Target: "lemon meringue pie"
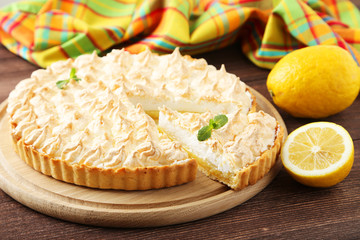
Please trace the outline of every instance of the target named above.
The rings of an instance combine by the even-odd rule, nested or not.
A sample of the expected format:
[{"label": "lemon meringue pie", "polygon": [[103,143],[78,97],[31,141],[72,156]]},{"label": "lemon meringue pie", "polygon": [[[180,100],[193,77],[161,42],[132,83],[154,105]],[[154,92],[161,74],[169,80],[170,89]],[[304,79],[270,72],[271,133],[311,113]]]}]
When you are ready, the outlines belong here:
[{"label": "lemon meringue pie", "polygon": [[[227,73],[223,65],[219,71],[202,59],[193,59],[187,56],[182,56],[177,49],[172,54],[159,56],[147,50],[139,54],[131,54],[123,50],[115,50],[103,57],[99,57],[95,54],[81,56],[74,60],[70,59],[54,63],[46,69],[34,71],[30,78],[20,82],[9,96],[7,111],[10,119],[11,133],[16,151],[27,164],[39,171],[62,181],[95,188],[110,189],[141,190],[168,187],[195,180],[198,165],[205,174],[230,186],[235,189],[239,189],[260,179],[269,169],[275,160],[281,143],[281,128],[274,118],[262,112],[255,112],[256,100],[244,83],[237,76]],[[198,129],[211,117],[218,113],[227,114],[230,120],[228,124],[215,132],[212,138],[205,142],[197,142],[194,138]],[[245,170],[256,165],[265,155],[266,169],[261,169],[262,173],[246,182],[239,183],[239,177],[232,177]],[[154,119],[159,118],[159,127]]]}]

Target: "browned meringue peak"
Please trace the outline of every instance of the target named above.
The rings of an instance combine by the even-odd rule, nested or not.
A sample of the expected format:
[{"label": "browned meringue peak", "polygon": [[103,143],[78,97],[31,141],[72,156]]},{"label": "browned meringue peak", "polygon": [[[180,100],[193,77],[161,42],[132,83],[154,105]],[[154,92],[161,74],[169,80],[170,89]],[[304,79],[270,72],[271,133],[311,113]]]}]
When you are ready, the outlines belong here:
[{"label": "browned meringue peak", "polygon": [[262,111],[248,114],[243,114],[239,111],[227,114],[228,119],[228,123],[220,129],[212,130],[212,134],[210,138],[205,141],[201,142],[197,140],[197,134],[201,127],[209,124],[209,120],[217,115],[209,112],[203,113],[180,113],[165,107],[160,110],[159,123],[159,127],[167,133],[174,139],[182,143],[184,148],[196,155],[197,157],[205,160],[215,166],[222,172],[229,172],[241,169],[252,163],[260,157],[262,153],[269,149],[273,146],[276,135],[277,123],[275,119]]}]

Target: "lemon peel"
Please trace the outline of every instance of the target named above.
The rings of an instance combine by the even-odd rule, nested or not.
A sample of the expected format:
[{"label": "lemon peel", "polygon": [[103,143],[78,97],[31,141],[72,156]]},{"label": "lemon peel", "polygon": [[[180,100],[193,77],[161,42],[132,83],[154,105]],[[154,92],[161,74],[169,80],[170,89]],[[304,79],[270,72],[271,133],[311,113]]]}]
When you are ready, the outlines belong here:
[{"label": "lemon peel", "polygon": [[324,118],[342,111],[350,106],[354,101],[359,93],[360,85],[360,69],[350,54],[345,50],[337,46],[325,45],[319,45],[300,49],[290,53],[281,59],[270,72],[267,79],[267,88],[275,104],[295,117],[310,118]]}]

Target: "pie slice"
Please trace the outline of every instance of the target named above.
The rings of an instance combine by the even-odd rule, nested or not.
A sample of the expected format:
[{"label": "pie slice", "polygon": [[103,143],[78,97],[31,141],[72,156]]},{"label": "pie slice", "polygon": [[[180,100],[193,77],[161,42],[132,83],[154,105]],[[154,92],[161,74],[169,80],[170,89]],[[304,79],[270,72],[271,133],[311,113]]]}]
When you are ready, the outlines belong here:
[{"label": "pie slice", "polygon": [[217,180],[236,190],[240,190],[250,184],[253,184],[263,177],[271,168],[275,163],[278,156],[283,136],[283,130],[279,123],[272,117],[262,111],[246,114],[242,114],[240,110],[232,113],[227,114],[228,122],[222,127],[212,131],[211,137],[204,141],[198,141],[197,134],[201,128],[209,124],[210,119],[213,119],[215,115],[209,111],[204,113],[182,113],[164,107],[160,110],[159,121],[159,127],[165,132],[174,140],[179,141],[189,154],[197,160],[200,170],[212,179]]}]

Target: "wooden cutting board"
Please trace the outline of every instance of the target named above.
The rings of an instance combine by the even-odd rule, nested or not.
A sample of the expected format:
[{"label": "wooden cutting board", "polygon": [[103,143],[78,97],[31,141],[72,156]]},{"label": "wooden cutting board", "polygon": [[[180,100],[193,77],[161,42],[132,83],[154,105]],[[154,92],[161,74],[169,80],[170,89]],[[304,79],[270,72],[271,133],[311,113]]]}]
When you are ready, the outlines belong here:
[{"label": "wooden cutting board", "polygon": [[[248,200],[264,189],[275,177],[282,167],[281,160],[277,160],[276,164],[266,176],[255,184],[240,191],[234,191],[220,183],[211,180],[199,172],[196,180],[190,183],[179,186],[157,190],[137,191],[105,190],[88,188],[59,181],[35,171],[19,158],[13,149],[11,141],[6,110],[6,101],[0,105],[0,188],[17,201],[37,211],[53,217],[77,223],[100,226],[115,227],[140,227],[161,226],[187,222],[207,217],[232,208]],[[284,139],[287,135],[286,127],[281,117],[274,107],[259,93],[253,89],[251,89],[257,100],[258,110],[261,109],[275,117],[284,128]]]}]

